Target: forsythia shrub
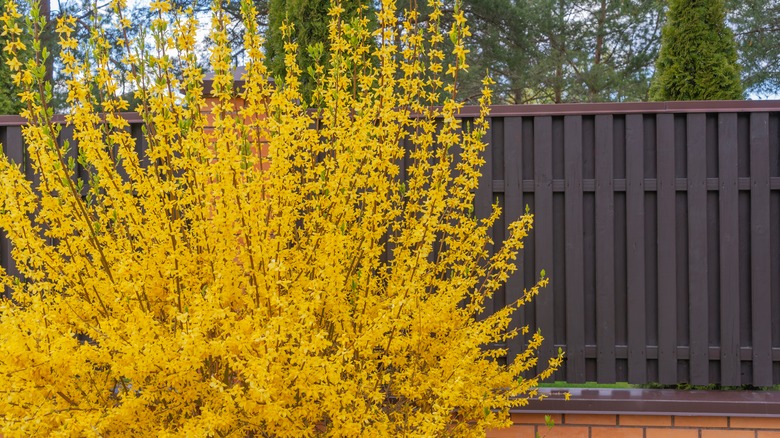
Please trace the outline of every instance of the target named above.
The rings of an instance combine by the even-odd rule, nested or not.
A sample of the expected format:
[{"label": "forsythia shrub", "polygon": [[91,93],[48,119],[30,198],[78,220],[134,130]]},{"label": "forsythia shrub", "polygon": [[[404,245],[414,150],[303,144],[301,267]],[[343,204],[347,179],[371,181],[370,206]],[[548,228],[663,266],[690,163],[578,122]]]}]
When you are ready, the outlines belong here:
[{"label": "forsythia shrub", "polygon": [[[500,213],[497,207],[489,218],[475,218],[472,212],[491,92],[486,87],[480,116],[467,128],[459,120],[454,83],[466,64],[463,40],[469,33],[457,4],[450,34],[440,32],[443,5],[434,0],[428,23],[419,23],[413,10],[398,24],[394,0],[383,0],[372,31],[366,18],[342,22],[338,2],[331,7],[329,67],[310,72],[318,83],[311,102],[302,101],[294,40],[287,43],[287,76],[269,84],[252,2],[244,2],[247,64],[241,106],[235,106],[225,19],[217,6],[212,20],[210,60],[218,102],[205,116],[201,73],[195,51],[197,20],[163,2],[150,3],[158,13],[148,41],[126,42],[124,62],[131,66],[149,151],[139,157],[121,112],[129,108],[120,97],[103,29],[93,28],[88,59],[75,57],[74,18],[57,22],[70,108],[65,117],[78,143],[78,160],[68,159],[72,145],[56,143],[61,126],[53,121],[50,87],[43,81],[45,52],[36,41],[32,60],[10,62],[29,123],[23,129],[30,163],[41,182],[32,184],[9,158],[1,159],[0,225],[10,238],[21,278],[2,276],[11,298],[0,300],[0,429],[6,437],[55,434],[74,436],[481,436],[486,428],[509,425],[508,409],[536,396],[537,378],[521,378],[536,366],[540,334],[533,336],[527,350],[505,366],[499,359],[507,351],[491,347],[519,333],[508,328],[512,313],[536,294],[544,279],[520,300],[485,318],[483,304],[515,269],[514,260],[533,219],[527,214],[511,225],[507,241],[491,256],[488,231]],[[18,7],[9,2],[2,30],[12,37],[11,53],[22,49]],[[133,25],[122,15],[123,0],[112,3],[119,30]],[[408,146],[408,180],[399,181],[399,163],[405,153],[402,142]],[[454,45],[453,65],[444,62],[443,41],[448,35]],[[35,13],[28,23],[35,33],[43,21]],[[539,377],[548,376],[561,362],[558,356]]]}]

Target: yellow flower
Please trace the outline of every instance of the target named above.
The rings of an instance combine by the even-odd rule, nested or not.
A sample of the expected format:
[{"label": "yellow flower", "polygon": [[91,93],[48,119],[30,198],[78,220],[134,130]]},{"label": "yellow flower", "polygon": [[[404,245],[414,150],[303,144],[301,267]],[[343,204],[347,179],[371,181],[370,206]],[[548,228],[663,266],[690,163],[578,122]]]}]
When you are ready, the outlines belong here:
[{"label": "yellow flower", "polygon": [[15,57],[14,57],[7,60],[7,64],[10,70],[13,72],[19,71],[22,66],[22,63]]},{"label": "yellow flower", "polygon": [[[538,396],[537,383],[563,364],[561,355],[542,365],[536,352],[544,340],[539,332],[508,365],[505,348],[488,349],[530,329],[510,327],[514,311],[537,295],[547,279],[528,289],[520,300],[483,318],[484,306],[515,270],[516,256],[532,226],[532,215],[515,218],[500,249],[490,254],[491,231],[502,215],[497,205],[487,219],[473,217],[474,193],[479,181],[490,100],[487,78],[479,115],[463,130],[455,80],[466,68],[468,30],[462,12],[454,20],[454,64],[445,66],[443,22],[442,2],[432,1],[427,24],[413,10],[399,27],[395,2],[384,0],[373,32],[363,8],[353,20],[339,5],[330,9],[328,63],[315,69],[317,109],[310,110],[301,95],[302,77],[293,25],[284,24],[286,75],[283,84],[270,85],[254,4],[243,1],[244,52],[248,58],[241,90],[234,89],[226,16],[217,9],[211,21],[209,66],[214,72],[212,96],[203,98],[203,75],[196,51],[197,19],[172,15],[169,1],[151,3],[158,15],[147,40],[134,42],[122,61],[139,67],[129,74],[139,106],[146,149],[141,155],[122,112],[129,108],[110,58],[107,30],[97,27],[84,47],[71,38],[72,16],[58,22],[69,108],[65,127],[51,122],[46,97],[39,95],[36,60],[12,63],[30,123],[22,128],[31,167],[37,173],[35,186],[7,156],[0,159],[0,226],[14,245],[13,256],[25,282],[0,272],[0,281],[13,291],[14,300],[0,299],[0,428],[8,436],[58,435],[411,436],[484,436],[485,429],[509,424],[509,409]],[[89,63],[78,61],[74,49],[89,51]],[[129,22],[114,16],[118,33]],[[9,52],[20,50],[21,41],[11,41]]]}]

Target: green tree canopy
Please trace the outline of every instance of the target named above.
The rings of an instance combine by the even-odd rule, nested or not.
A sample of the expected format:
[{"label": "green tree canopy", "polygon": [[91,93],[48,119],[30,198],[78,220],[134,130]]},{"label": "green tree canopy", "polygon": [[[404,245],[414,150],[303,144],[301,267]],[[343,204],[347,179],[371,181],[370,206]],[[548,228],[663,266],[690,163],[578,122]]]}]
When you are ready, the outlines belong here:
[{"label": "green tree canopy", "polygon": [[582,1],[572,0],[464,0],[464,5],[469,14],[473,32],[469,47],[472,52],[472,67],[460,87],[464,95],[475,96],[486,70],[496,81],[495,97],[503,103],[546,103],[647,100],[653,62],[657,56],[663,13],[663,2],[656,0],[629,0],[625,1],[591,0]]},{"label": "green tree canopy", "polygon": [[[22,108],[22,104],[17,95],[18,89],[13,83],[11,70],[6,63],[7,59],[7,53],[3,50],[0,55],[0,115],[18,115]],[[0,48],[5,48],[10,41],[8,36],[0,36]],[[0,0],[0,9],[5,10],[6,6],[7,0]]]},{"label": "green tree canopy", "polygon": [[[17,94],[17,88],[14,86],[9,68],[5,63],[5,56],[3,56],[2,62],[0,65],[0,115],[13,115],[18,114],[22,106]],[[7,42],[5,38],[0,38],[0,46],[5,47]]]},{"label": "green tree canopy", "polygon": [[662,31],[661,47],[651,90],[651,99],[656,100],[731,100],[743,98],[743,90],[740,78],[740,68],[737,62],[737,52],[733,32],[725,25],[725,8],[722,0],[671,0],[667,16],[667,22]]},{"label": "green tree canopy", "polygon": [[739,57],[739,62],[742,72],[742,82],[746,92],[758,96],[770,96],[780,94],[780,0],[727,0],[727,20],[735,35]]},{"label": "green tree canopy", "polygon": [[[286,73],[284,62],[286,39],[282,31],[282,27],[285,23],[293,29],[288,41],[298,43],[297,65],[301,67],[304,75],[300,78],[302,85],[302,93],[305,99],[309,99],[314,88],[314,82],[309,66],[313,69],[318,65],[327,66],[328,61],[327,54],[330,50],[328,25],[330,21],[329,12],[331,0],[268,0],[268,26],[266,34],[266,62],[274,79],[282,82]],[[345,9],[341,19],[348,21],[355,17],[362,6],[369,3],[365,0],[346,0],[339,4]]]}]

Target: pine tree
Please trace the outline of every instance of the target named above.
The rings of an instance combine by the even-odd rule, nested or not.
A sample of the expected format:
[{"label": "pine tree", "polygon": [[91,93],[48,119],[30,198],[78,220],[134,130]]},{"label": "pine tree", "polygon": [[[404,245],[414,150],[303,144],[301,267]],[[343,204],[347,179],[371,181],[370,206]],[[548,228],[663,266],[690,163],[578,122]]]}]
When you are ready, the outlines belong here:
[{"label": "pine tree", "polygon": [[477,96],[486,70],[497,83],[495,89],[496,101],[503,103],[548,103],[647,100],[653,64],[657,56],[664,13],[662,2],[655,0],[612,1],[600,0],[530,0],[519,2],[512,0],[462,0],[474,32],[469,43],[472,69],[458,83],[463,97]]},{"label": "pine tree", "polygon": [[742,82],[746,92],[750,95],[766,97],[780,94],[780,26],[778,26],[778,17],[780,17],[780,0],[726,0],[728,15],[728,22],[734,31],[742,74]]},{"label": "pine tree", "polygon": [[740,80],[740,68],[737,62],[737,52],[733,34],[725,24],[725,9],[723,0],[671,0],[667,16],[667,22],[662,32],[662,42],[651,92],[651,98],[658,101],[663,100],[734,100],[743,98],[743,89]]}]

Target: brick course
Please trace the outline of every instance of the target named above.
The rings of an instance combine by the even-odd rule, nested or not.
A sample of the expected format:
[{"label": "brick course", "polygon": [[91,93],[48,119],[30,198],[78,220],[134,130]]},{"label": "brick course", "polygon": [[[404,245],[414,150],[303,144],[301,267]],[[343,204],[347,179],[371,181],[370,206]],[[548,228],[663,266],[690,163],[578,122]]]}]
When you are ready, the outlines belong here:
[{"label": "brick course", "polygon": [[728,417],[695,416],[677,416],[674,420],[674,426],[679,427],[716,428],[728,428]]},{"label": "brick course", "polygon": [[660,415],[656,416],[646,415],[620,415],[617,423],[621,426],[672,426],[672,417]]}]

